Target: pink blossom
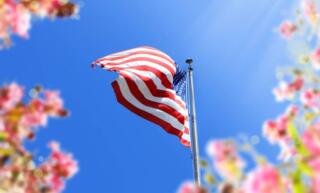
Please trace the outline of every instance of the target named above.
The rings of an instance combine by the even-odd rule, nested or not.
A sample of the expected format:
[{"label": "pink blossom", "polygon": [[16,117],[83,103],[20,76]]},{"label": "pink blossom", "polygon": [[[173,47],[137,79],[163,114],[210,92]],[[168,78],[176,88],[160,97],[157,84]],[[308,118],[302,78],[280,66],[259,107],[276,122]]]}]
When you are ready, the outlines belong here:
[{"label": "pink blossom", "polygon": [[263,126],[263,133],[266,138],[272,143],[276,143],[282,141],[283,141],[288,138],[287,131],[288,118],[285,116],[284,116],[279,118],[275,121],[271,120],[266,121]]},{"label": "pink blossom", "polygon": [[281,35],[285,38],[291,38],[293,36],[294,32],[298,31],[297,30],[297,26],[291,22],[289,21],[285,21],[280,25],[279,30]]},{"label": "pink blossom", "polygon": [[242,176],[242,171],[245,166],[245,162],[241,159],[239,155],[238,155],[233,143],[229,141],[210,141],[207,146],[207,154],[212,158],[213,162],[215,168],[223,178],[229,181],[235,181],[241,178]]},{"label": "pink blossom", "polygon": [[317,90],[309,89],[301,93],[300,99],[304,106],[311,108],[315,111],[317,112],[319,111],[320,103],[320,92]]},{"label": "pink blossom", "polygon": [[25,114],[22,116],[20,124],[24,127],[29,128],[31,127],[46,126],[47,122],[48,115],[43,112],[39,111],[35,111],[30,113]]},{"label": "pink blossom", "polygon": [[28,32],[31,27],[31,15],[27,9],[21,5],[18,4],[15,9],[15,12],[13,16],[12,24],[12,28],[13,32],[22,37],[27,38],[28,36]]},{"label": "pink blossom", "polygon": [[296,117],[299,111],[299,108],[295,105],[289,105],[291,106],[287,107],[285,114],[287,116],[291,118],[292,118]]},{"label": "pink blossom", "polygon": [[314,193],[320,193],[320,176],[318,175],[316,175],[312,177],[311,192]]},{"label": "pink blossom", "polygon": [[319,70],[320,70],[320,48],[317,48],[311,55],[310,57],[312,64],[314,68],[314,69]]},{"label": "pink blossom", "polygon": [[204,189],[194,184],[196,183],[189,181],[185,182],[180,186],[180,187],[177,193],[205,193],[208,192]]},{"label": "pink blossom", "polygon": [[315,2],[311,0],[303,0],[302,3],[302,7],[305,14],[308,15],[316,14],[317,12],[317,7]]},{"label": "pink blossom", "polygon": [[302,137],[302,140],[304,144],[310,152],[314,155],[320,155],[320,122],[317,123],[310,127],[305,130]]},{"label": "pink blossom", "polygon": [[288,133],[287,128],[289,121],[295,119],[299,112],[299,108],[294,105],[290,105],[286,110],[284,114],[280,116],[275,120],[269,120],[264,123],[263,128],[263,133],[266,138],[272,143],[276,143],[280,145],[281,151],[279,158],[282,160],[288,160],[296,153],[294,148],[290,145],[290,139]]},{"label": "pink blossom", "polygon": [[1,42],[0,48],[9,47],[11,44],[11,40],[10,38],[13,33],[21,37],[28,38],[28,32],[31,27],[31,21],[32,17],[48,17],[52,18],[61,17],[70,17],[78,13],[78,6],[68,0],[13,0],[0,0],[0,44]]},{"label": "pink blossom", "polygon": [[17,83],[13,83],[9,85],[4,87],[5,88],[0,89],[0,110],[7,111],[11,109],[16,106],[19,102],[21,102],[23,95],[23,88],[16,84]]},{"label": "pink blossom", "polygon": [[310,161],[309,164],[312,169],[314,173],[313,177],[312,175],[312,179],[311,192],[314,193],[320,193],[320,176],[318,175],[320,172],[320,157],[316,157],[316,158]]},{"label": "pink blossom", "polygon": [[5,125],[3,120],[0,116],[0,131],[3,131],[5,129]]},{"label": "pink blossom", "polygon": [[48,108],[48,112],[53,116],[60,116],[61,110],[63,110],[63,101],[60,96],[60,93],[57,91],[46,90],[44,93],[45,97],[45,99],[44,103]]},{"label": "pink blossom", "polygon": [[207,146],[207,154],[212,157],[217,161],[222,161],[229,158],[229,156],[232,156],[237,153],[236,152],[235,148],[232,142],[230,141],[213,141],[213,140],[209,142]]},{"label": "pink blossom", "polygon": [[51,142],[49,145],[52,151],[48,161],[44,163],[41,167],[44,173],[48,173],[49,174],[46,178],[46,184],[51,187],[52,191],[56,193],[61,192],[64,188],[64,180],[70,178],[75,175],[78,171],[78,165],[76,161],[74,160],[72,155],[61,151],[60,149],[60,145],[56,142]]},{"label": "pink blossom", "polygon": [[11,26],[12,14],[13,7],[9,4],[5,4],[0,7],[0,39],[2,39],[4,41],[8,41],[10,34],[9,35],[9,30]]},{"label": "pink blossom", "polygon": [[296,92],[300,90],[303,86],[304,82],[303,78],[299,77],[297,77],[293,82],[289,83],[282,81],[280,82],[278,87],[274,89],[273,88],[273,93],[276,97],[276,100],[280,102],[286,100],[291,100],[293,99]]},{"label": "pink blossom", "polygon": [[59,97],[59,92],[55,91],[46,90],[45,92],[44,90],[44,99],[36,98],[32,100],[31,99],[30,106],[23,115],[21,119],[20,123],[22,126],[27,128],[32,127],[45,126],[47,123],[48,116],[63,116],[65,111],[63,108],[63,100]]},{"label": "pink blossom", "polygon": [[310,0],[303,0],[302,3],[302,9],[304,14],[308,20],[312,25],[315,25],[317,21],[318,17],[317,6],[315,2],[316,1]]},{"label": "pink blossom", "polygon": [[51,160],[56,166],[59,170],[60,171],[58,171],[61,176],[65,178],[68,178],[74,175],[78,172],[78,166],[77,162],[73,160],[73,156],[71,154],[67,154],[61,151],[60,149],[60,145],[56,142],[53,142],[49,145],[52,150]]},{"label": "pink blossom", "polygon": [[[22,102],[23,92],[23,88],[14,83],[0,89],[0,129],[1,133],[0,140],[1,153],[0,158],[0,187],[6,192],[33,193],[38,192],[61,193],[65,185],[65,181],[77,173],[78,169],[78,165],[71,154],[61,151],[59,144],[55,142],[50,144],[52,152],[47,161],[38,166],[33,159],[33,155],[24,146],[25,139],[33,139],[36,131],[34,127],[43,126],[47,123],[48,116],[61,116],[61,111],[65,111],[63,107],[62,99],[60,99],[57,92],[49,91],[44,93],[44,98],[41,91],[28,103]],[[18,175],[17,180],[12,180],[13,175]]]},{"label": "pink blossom", "polygon": [[284,180],[277,169],[270,165],[260,165],[257,169],[249,173],[244,183],[243,190],[244,193],[282,193],[286,192],[286,185]]}]

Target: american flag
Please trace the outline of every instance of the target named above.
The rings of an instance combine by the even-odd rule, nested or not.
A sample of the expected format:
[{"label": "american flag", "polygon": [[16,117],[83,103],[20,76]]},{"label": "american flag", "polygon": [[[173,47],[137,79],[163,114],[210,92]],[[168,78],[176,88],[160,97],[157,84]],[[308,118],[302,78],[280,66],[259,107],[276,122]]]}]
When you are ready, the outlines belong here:
[{"label": "american flag", "polygon": [[131,111],[136,114],[160,126],[169,133],[179,137],[182,144],[188,147],[190,146],[190,138],[189,129],[188,112],[185,101],[186,91],[186,72],[177,67],[174,61],[166,54],[155,48],[144,46],[108,55],[95,61],[93,64],[110,71],[118,72],[119,76],[112,84],[118,102]]}]

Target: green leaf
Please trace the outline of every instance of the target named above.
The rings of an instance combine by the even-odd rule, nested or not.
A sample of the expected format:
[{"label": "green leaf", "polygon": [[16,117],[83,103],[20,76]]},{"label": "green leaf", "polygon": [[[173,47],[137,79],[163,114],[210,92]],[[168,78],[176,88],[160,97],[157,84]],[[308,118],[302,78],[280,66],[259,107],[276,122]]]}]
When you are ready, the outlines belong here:
[{"label": "green leaf", "polygon": [[6,132],[1,131],[0,134],[0,141],[5,141],[7,139],[8,135]]},{"label": "green leaf", "polygon": [[205,180],[207,184],[212,185],[214,185],[216,182],[216,180],[214,176],[207,172],[204,177]]},{"label": "green leaf", "polygon": [[3,156],[9,156],[14,153],[14,150],[10,149],[4,149],[0,148],[0,155]]},{"label": "green leaf", "polygon": [[308,175],[309,176],[313,176],[314,174],[314,173],[311,167],[306,163],[302,161],[299,161],[297,162],[299,170],[304,174]]},{"label": "green leaf", "polygon": [[309,152],[303,144],[300,139],[299,136],[297,128],[292,124],[294,123],[289,123],[287,127],[289,135],[292,139],[294,143],[296,149],[298,153],[305,157],[307,157],[311,154]]},{"label": "green leaf", "polygon": [[201,168],[207,168],[208,166],[208,164],[206,160],[202,159],[201,158],[200,163]]},{"label": "green leaf", "polygon": [[293,193],[301,193],[305,192],[304,187],[302,180],[302,172],[298,169],[293,173],[292,177],[293,187]]}]

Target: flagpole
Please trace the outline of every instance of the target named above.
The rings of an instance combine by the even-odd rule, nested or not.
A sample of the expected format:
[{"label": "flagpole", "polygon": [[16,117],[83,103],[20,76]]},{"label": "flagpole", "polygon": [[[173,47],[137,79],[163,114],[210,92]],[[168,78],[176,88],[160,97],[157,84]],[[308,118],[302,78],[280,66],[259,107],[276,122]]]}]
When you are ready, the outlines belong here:
[{"label": "flagpole", "polygon": [[197,126],[196,121],[195,102],[194,90],[193,77],[193,70],[192,66],[193,60],[191,59],[187,59],[186,62],[188,65],[188,70],[189,88],[189,92],[190,112],[191,132],[191,139],[193,166],[194,177],[195,183],[199,186],[201,186],[200,164],[199,159],[198,141]]}]

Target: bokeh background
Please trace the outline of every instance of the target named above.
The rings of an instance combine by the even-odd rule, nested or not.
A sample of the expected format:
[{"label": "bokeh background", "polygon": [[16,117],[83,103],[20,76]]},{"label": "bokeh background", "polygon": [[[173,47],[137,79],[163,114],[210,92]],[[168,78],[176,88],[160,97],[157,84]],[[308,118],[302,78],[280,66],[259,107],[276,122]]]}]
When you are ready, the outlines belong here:
[{"label": "bokeh background", "polygon": [[[276,0],[231,0],[227,1],[215,0],[153,0],[124,0],[110,1],[92,0],[80,2],[82,6],[79,20],[71,20],[35,22],[31,31],[31,38],[27,41],[18,38],[14,39],[16,45],[11,49],[0,52],[0,81],[4,83],[15,81],[29,89],[39,84],[52,89],[59,89],[71,114],[69,118],[61,120],[50,120],[49,129],[40,131],[36,143],[29,146],[40,157],[47,154],[46,142],[50,140],[59,140],[66,150],[73,152],[80,165],[80,173],[67,183],[66,193],[126,193],[130,192],[149,193],[166,193],[175,192],[180,183],[187,179],[192,179],[192,164],[190,150],[181,145],[176,137],[168,135],[159,127],[135,115],[117,103],[110,84],[118,75],[98,69],[93,71],[90,67],[92,61],[107,54],[142,45],[154,46],[166,52],[182,66],[187,57],[194,58],[196,101],[201,155],[205,154],[206,141],[213,138],[232,137],[245,133],[249,135],[261,135],[261,124],[268,118],[273,118],[284,110],[284,106],[274,102],[271,90],[277,83],[275,74],[276,66],[285,65],[290,62],[284,41],[277,35],[276,28],[282,20],[292,14],[288,2]],[[278,150],[262,140],[258,146],[262,152],[267,153],[273,161]]]}]

